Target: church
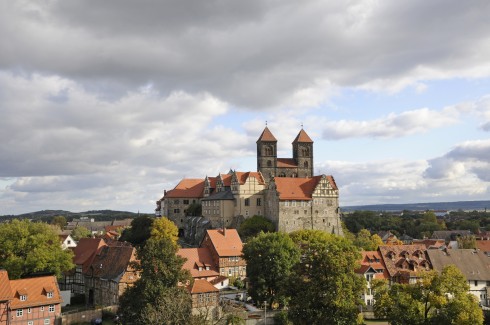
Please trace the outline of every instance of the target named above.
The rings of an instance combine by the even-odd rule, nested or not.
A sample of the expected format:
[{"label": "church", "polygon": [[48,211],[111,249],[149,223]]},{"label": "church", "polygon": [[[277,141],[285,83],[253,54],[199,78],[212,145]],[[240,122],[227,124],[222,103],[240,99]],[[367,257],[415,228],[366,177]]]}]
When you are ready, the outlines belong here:
[{"label": "church", "polygon": [[[302,229],[318,229],[334,234],[343,235],[339,213],[339,190],[332,175],[314,175],[313,151],[313,141],[302,128],[292,143],[292,158],[277,158],[277,140],[266,125],[257,142],[257,171],[246,172],[231,170],[227,173],[213,177],[195,178],[184,178],[172,189],[164,192],[163,197],[157,201],[156,214],[167,217],[178,226],[180,235],[187,237],[198,237],[199,228],[217,228],[221,227],[236,228],[244,220],[254,215],[261,215],[273,222],[277,231],[290,232]],[[200,214],[196,215],[196,207],[200,207]]]}]

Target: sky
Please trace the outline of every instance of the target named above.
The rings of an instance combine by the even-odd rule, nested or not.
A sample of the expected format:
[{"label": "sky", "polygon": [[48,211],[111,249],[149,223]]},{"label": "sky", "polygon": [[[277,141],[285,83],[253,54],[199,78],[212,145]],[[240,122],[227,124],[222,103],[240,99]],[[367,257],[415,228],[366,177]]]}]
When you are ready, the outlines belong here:
[{"label": "sky", "polygon": [[278,140],[279,157],[292,157],[291,143],[302,127],[314,141],[315,174],[333,175],[340,190],[340,206],[386,203],[412,203],[490,199],[490,4],[487,0],[314,1],[270,0],[229,1],[217,0],[139,0],[41,0],[0,1],[0,215],[59,208],[75,212],[103,209],[153,213],[156,202],[182,178],[202,178],[230,171],[256,171],[256,141],[266,124]]}]

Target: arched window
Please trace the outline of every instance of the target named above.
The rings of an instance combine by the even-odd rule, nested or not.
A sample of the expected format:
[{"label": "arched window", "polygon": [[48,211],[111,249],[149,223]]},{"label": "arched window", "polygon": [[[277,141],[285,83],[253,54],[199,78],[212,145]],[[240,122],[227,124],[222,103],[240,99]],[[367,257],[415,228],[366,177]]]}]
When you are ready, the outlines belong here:
[{"label": "arched window", "polygon": [[272,163],[271,160],[268,160],[267,163],[267,167],[272,167]]},{"label": "arched window", "polygon": [[267,156],[272,156],[273,154],[273,148],[270,146],[266,146],[264,149],[264,155]]}]

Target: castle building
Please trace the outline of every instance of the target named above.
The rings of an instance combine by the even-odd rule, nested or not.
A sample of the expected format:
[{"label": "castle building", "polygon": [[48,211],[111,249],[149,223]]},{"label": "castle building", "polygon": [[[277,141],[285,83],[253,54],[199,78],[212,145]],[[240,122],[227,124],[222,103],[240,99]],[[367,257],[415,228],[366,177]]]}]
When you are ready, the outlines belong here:
[{"label": "castle building", "polygon": [[210,228],[234,227],[239,221],[255,215],[262,215],[273,222],[277,231],[289,232],[301,229],[318,229],[334,234],[343,235],[339,215],[339,192],[333,176],[314,175],[313,154],[313,141],[302,128],[292,143],[292,158],[277,158],[277,140],[266,126],[257,141],[257,172],[242,172],[230,170],[228,174],[220,174],[215,177],[206,177],[202,179],[182,179],[173,190],[165,191],[164,195],[157,203],[156,215],[166,216],[176,224],[182,234],[188,223],[196,217],[189,214],[189,209],[193,203],[199,203],[201,207],[201,216],[210,222]]}]

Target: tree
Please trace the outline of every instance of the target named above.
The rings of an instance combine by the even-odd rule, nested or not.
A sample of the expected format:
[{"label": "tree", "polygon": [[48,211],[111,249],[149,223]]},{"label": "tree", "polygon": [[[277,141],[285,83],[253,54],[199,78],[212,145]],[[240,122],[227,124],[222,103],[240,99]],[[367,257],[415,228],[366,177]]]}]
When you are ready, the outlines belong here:
[{"label": "tree", "polygon": [[141,325],[146,324],[153,325],[176,325],[189,323],[191,318],[191,298],[187,289],[179,284],[191,283],[192,279],[187,271],[182,270],[184,259],[177,255],[177,246],[167,237],[161,238],[150,238],[145,245],[138,248],[138,256],[140,263],[134,266],[141,271],[141,277],[135,283],[133,287],[128,288],[120,298],[120,308],[123,321],[128,324]]},{"label": "tree", "polygon": [[92,234],[90,230],[83,226],[78,226],[74,228],[71,233],[72,238],[76,241],[78,241],[82,238],[92,237],[91,236]]},{"label": "tree", "polygon": [[57,233],[50,225],[42,223],[34,223],[27,220],[21,220],[15,219],[8,223],[0,223],[0,267],[7,270],[10,278],[16,279],[29,274],[39,272],[46,272],[53,273],[60,277],[62,272],[73,268],[72,258],[73,254],[70,250],[63,250]]},{"label": "tree", "polygon": [[187,215],[190,216],[201,216],[202,212],[202,205],[199,203],[192,203],[188,206],[187,211]]},{"label": "tree", "polygon": [[241,238],[245,240],[250,237],[256,236],[261,232],[275,232],[275,227],[271,221],[264,217],[259,215],[255,215],[250,218],[246,219],[240,226],[238,230]]},{"label": "tree", "polygon": [[471,235],[467,236],[460,236],[456,238],[457,240],[459,250],[460,249],[476,249],[476,240],[475,236]]},{"label": "tree", "polygon": [[371,233],[366,229],[361,229],[359,233],[357,235],[354,240],[354,244],[359,248],[366,251],[372,251],[376,250],[380,246],[378,245],[383,245],[383,242],[379,235],[375,234],[371,235]]},{"label": "tree", "polygon": [[61,216],[54,216],[51,221],[52,226],[53,225],[57,225],[59,228],[63,230],[66,225],[67,225],[67,221],[65,217],[60,215]]},{"label": "tree", "polygon": [[415,325],[438,324],[473,325],[483,324],[483,315],[475,297],[469,291],[469,286],[463,274],[453,264],[444,268],[440,275],[435,271],[425,272],[419,281],[413,284],[393,284],[390,288],[385,281],[374,281],[373,286],[375,294],[374,312],[377,317],[386,317],[394,325],[414,324]]},{"label": "tree", "polygon": [[298,248],[287,234],[283,233],[261,233],[253,238],[246,243],[243,249],[243,255],[247,262],[247,274],[250,285],[250,294],[253,300],[260,302],[267,301],[269,306],[271,306],[277,303],[284,305],[286,300],[284,289],[292,268],[299,260],[300,253]]},{"label": "tree", "polygon": [[168,238],[172,241],[174,245],[177,245],[178,235],[178,229],[176,225],[166,217],[162,217],[154,220],[152,224],[151,231],[150,230],[151,238],[157,239]]},{"label": "tree", "polygon": [[151,234],[151,229],[154,219],[148,216],[144,215],[133,219],[131,223],[131,227],[124,230],[119,240],[122,241],[126,241],[131,243],[135,246],[140,246],[144,245],[146,241],[150,238]]},{"label": "tree", "polygon": [[289,281],[288,291],[291,298],[288,313],[289,319],[295,324],[357,324],[358,306],[362,304],[360,297],[365,287],[365,279],[357,275],[354,271],[359,265],[361,255],[356,247],[348,239],[317,230],[302,230],[291,233],[291,237],[301,250],[301,261],[294,266]]}]

